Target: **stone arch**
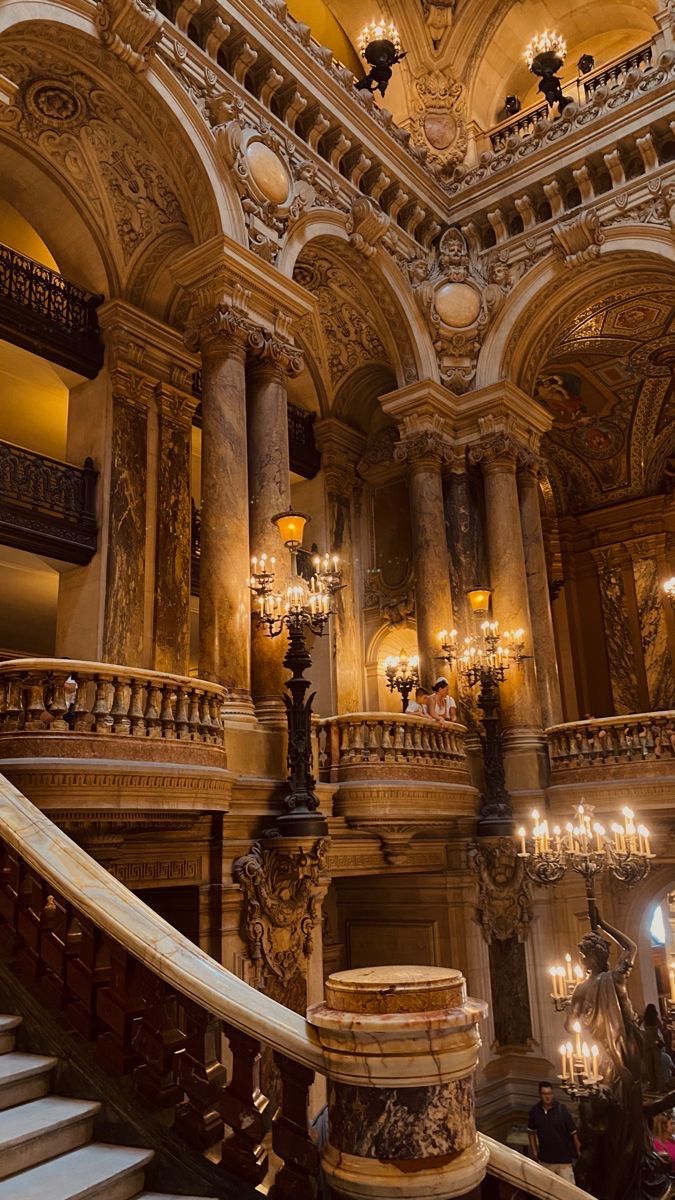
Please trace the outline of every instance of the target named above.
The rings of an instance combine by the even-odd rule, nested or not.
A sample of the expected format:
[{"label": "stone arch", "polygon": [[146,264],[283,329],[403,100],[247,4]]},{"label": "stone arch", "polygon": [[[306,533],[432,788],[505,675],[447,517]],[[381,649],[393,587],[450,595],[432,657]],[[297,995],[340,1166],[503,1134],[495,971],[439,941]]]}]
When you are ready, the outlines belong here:
[{"label": "stone arch", "polygon": [[388,253],[380,245],[371,257],[358,253],[350,244],[348,229],[349,218],[346,214],[333,211],[315,210],[303,216],[294,226],[283,246],[277,264],[281,273],[289,277],[297,276],[298,271],[311,255],[325,251],[332,254],[355,279],[360,280],[377,307],[383,311],[382,339],[387,351],[387,360],[393,365],[399,387],[422,378],[439,379],[437,361],[428,329],[417,305],[409,282]]},{"label": "stone arch", "polygon": [[179,88],[167,81],[168,67],[138,76],[100,45],[92,22],[57,5],[38,1],[36,18],[27,22],[18,5],[10,5],[0,13],[0,70],[17,88],[13,101],[0,112],[0,139],[10,171],[2,171],[26,216],[50,246],[63,272],[106,296],[121,296],[163,318],[168,312],[173,289],[166,265],[174,254],[221,231],[243,239],[243,219],[233,187],[228,193],[225,170],[217,170],[214,150],[209,154],[208,131],[198,134],[200,116]]},{"label": "stone arch", "polygon": [[651,872],[643,882],[632,889],[627,898],[621,921],[630,937],[635,941],[638,947],[638,979],[643,1005],[657,1002],[656,984],[651,969],[651,942],[649,925],[653,909],[667,894],[675,889],[675,864],[664,864]]},{"label": "stone arch", "polygon": [[415,619],[408,618],[402,624],[394,626],[387,622],[382,624],[371,637],[367,646],[365,660],[366,684],[369,710],[401,712],[400,698],[396,692],[390,694],[382,673],[382,663],[389,654],[396,655],[403,649],[410,655],[417,654],[417,638]]}]

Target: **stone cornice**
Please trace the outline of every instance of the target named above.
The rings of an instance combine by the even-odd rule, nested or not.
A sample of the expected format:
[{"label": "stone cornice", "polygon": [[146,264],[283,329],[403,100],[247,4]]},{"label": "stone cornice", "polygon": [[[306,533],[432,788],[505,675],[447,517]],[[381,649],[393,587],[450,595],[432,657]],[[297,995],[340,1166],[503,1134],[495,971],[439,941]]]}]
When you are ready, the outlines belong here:
[{"label": "stone cornice", "polygon": [[412,420],[442,423],[444,434],[457,450],[501,433],[520,443],[525,450],[537,454],[541,436],[552,427],[552,417],[539,403],[507,380],[458,397],[434,381],[424,380],[380,397],[380,402],[384,411],[393,417],[401,427]]},{"label": "stone cornice", "polygon": [[111,374],[132,372],[147,377],[149,388],[161,383],[187,399],[192,398],[192,381],[198,360],[186,349],[181,333],[120,300],[104,302],[98,310],[98,318],[106,344],[108,368]]}]

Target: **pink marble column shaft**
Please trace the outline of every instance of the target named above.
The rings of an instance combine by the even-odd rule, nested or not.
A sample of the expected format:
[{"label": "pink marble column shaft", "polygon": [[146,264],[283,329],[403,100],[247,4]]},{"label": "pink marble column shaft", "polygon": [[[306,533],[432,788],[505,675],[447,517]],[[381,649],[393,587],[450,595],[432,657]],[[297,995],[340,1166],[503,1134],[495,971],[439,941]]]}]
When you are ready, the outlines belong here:
[{"label": "pink marble column shaft", "polygon": [[527,464],[518,472],[518,482],[521,523],[532,630],[532,643],[535,660],[543,726],[547,728],[563,721],[561,694],[548,584],[548,577],[539,502],[539,474],[536,464]]}]

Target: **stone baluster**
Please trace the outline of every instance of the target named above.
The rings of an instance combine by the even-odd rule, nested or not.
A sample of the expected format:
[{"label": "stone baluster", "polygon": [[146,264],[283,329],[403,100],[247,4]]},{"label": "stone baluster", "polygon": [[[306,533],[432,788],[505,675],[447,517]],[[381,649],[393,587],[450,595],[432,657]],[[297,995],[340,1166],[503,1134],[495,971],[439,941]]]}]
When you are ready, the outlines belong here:
[{"label": "stone baluster", "polygon": [[[335,1195],[360,1198],[413,1195],[409,1182],[413,1181],[415,1196],[473,1198],[486,1172],[488,1151],[478,1139],[474,1120],[473,1083],[480,1043],[477,1025],[486,1012],[486,1004],[467,998],[465,982],[459,971],[437,967],[401,967],[345,971],[330,976],[326,982],[326,1001],[309,1008],[308,1019],[318,1033],[326,1056],[328,1077],[328,1138],[321,1156],[325,1179]],[[398,1029],[395,1052],[386,1050],[394,1028]]]},{"label": "stone baluster", "polygon": [[[470,448],[469,460],[480,464],[484,482],[487,536],[493,611],[502,631],[524,628],[528,654],[532,653],[533,634],[530,613],[524,549],[520,529],[520,516],[516,472],[522,453],[521,445],[506,433],[498,433]],[[507,787],[542,787],[545,781],[545,749],[541,732],[541,709],[533,660],[527,658],[519,667],[511,666],[505,682],[500,686],[500,697]]]},{"label": "stone baluster", "polygon": [[[247,376],[248,463],[249,497],[249,530],[251,555],[267,554],[276,558],[276,587],[284,594],[290,578],[290,559],[271,520],[275,515],[288,509],[291,503],[288,424],[287,381],[300,373],[303,364],[302,353],[293,345],[272,334],[265,333],[263,342],[249,365]],[[262,725],[286,728],[286,711],[283,699],[285,681],[288,676],[282,664],[288,640],[285,634],[273,639],[254,620],[251,647],[251,683],[257,718]]]},{"label": "stone baluster", "polygon": [[157,513],[153,665],[156,670],[167,673],[188,674],[190,663],[190,580],[192,524],[190,486],[191,464],[191,427],[198,400],[186,390],[180,390],[159,382],[155,389],[158,423]]},{"label": "stone baluster", "polygon": [[218,304],[197,309],[187,335],[188,345],[200,348],[202,364],[202,484],[199,634],[199,676],[222,684],[227,690],[223,712],[237,720],[254,717],[250,690],[249,500],[248,495],[245,364],[248,351],[260,350],[264,344],[263,331],[234,309]]},{"label": "stone baluster", "polygon": [[547,728],[563,721],[562,703],[548,583],[548,577],[539,499],[539,484],[543,474],[543,464],[535,455],[527,454],[523,459],[517,476],[522,534],[530,611],[532,647],[534,653],[543,725]]},{"label": "stone baluster", "polygon": [[50,729],[54,732],[68,732],[68,724],[64,718],[68,710],[68,705],[65,693],[65,686],[68,676],[68,672],[53,672],[50,677],[48,708],[51,719]]},{"label": "stone baluster", "polygon": [[335,662],[336,712],[343,713],[362,711],[364,691],[364,655],[360,616],[360,581],[357,570],[360,555],[356,535],[356,501],[358,480],[356,466],[363,453],[366,438],[334,417],[316,423],[315,432],[326,489],[328,516],[328,539],[326,550],[336,553],[340,558],[343,586],[335,598],[335,618],[333,624],[333,649]]},{"label": "stone baluster", "polygon": [[439,630],[452,627],[453,620],[447,545],[443,501],[442,464],[450,457],[451,449],[442,417],[434,414],[418,419],[414,416],[405,416],[400,425],[401,440],[394,450],[395,458],[407,462],[408,470],[415,581],[415,601],[418,649],[420,661],[420,678],[429,687],[440,673],[438,658],[440,651]]},{"label": "stone baluster", "polygon": [[27,731],[45,729],[42,718],[46,710],[45,699],[44,675],[40,673],[33,673],[28,676],[26,683],[26,690],[25,711],[26,715],[24,727]]}]

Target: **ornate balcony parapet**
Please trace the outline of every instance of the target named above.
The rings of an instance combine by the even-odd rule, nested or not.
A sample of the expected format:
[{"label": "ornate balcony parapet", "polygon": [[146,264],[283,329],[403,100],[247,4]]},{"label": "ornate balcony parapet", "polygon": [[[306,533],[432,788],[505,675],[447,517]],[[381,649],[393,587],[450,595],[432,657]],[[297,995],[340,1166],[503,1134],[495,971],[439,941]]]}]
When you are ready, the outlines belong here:
[{"label": "ornate balcony parapet", "polygon": [[93,379],[103,363],[103,345],[100,338],[96,310],[103,297],[94,296],[64,279],[60,274],[0,243],[0,337]]},{"label": "ornate balcony parapet", "polygon": [[570,804],[585,800],[602,806],[606,803],[616,805],[616,795],[625,792],[625,803],[631,804],[638,797],[641,808],[670,810],[675,779],[675,710],[669,710],[578,721],[551,727],[546,732],[550,758],[550,781],[548,793],[553,803],[568,809]]},{"label": "ornate balcony parapet", "polygon": [[467,727],[455,723],[442,725],[422,715],[381,713],[348,714],[324,719],[319,722],[319,767],[321,781],[332,782],[369,778],[398,778],[436,780],[455,779],[467,770],[464,742]]},{"label": "ornate balcony parapet", "polygon": [[0,540],[5,544],[73,563],[83,564],[89,562],[96,550],[97,536],[95,497],[97,473],[90,458],[80,468],[6,442],[0,442]]},{"label": "ornate balcony parapet", "polygon": [[134,759],[139,756],[135,748],[142,747],[144,756],[156,744],[159,757],[167,757],[166,743],[223,749],[224,735],[220,709],[226,692],[218,685],[202,680],[110,664],[54,659],[13,659],[0,663],[0,755],[4,758],[34,753],[42,738],[42,752],[54,755],[81,754],[74,743],[83,740],[92,745],[95,755],[104,753],[93,744],[106,739],[105,755]]}]

